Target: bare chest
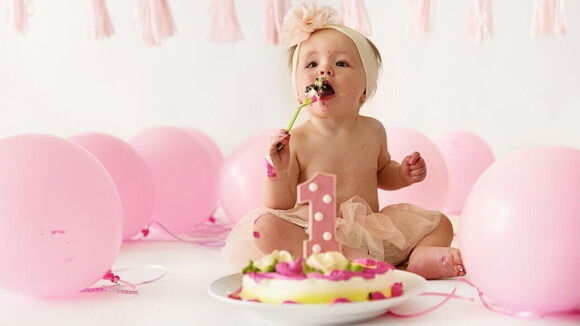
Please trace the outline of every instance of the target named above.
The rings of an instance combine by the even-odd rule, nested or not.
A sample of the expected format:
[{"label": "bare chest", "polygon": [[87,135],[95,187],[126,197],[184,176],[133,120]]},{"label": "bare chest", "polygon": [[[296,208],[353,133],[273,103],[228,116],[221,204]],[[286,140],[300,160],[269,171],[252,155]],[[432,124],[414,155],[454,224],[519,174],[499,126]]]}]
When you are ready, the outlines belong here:
[{"label": "bare chest", "polygon": [[372,207],[376,200],[377,182],[377,171],[378,157],[380,150],[380,145],[369,141],[351,141],[336,139],[332,141],[320,142],[311,142],[305,146],[301,147],[297,154],[300,168],[299,183],[306,181],[318,172],[323,172],[337,175],[337,183],[338,203],[343,202],[356,195],[363,197]]}]

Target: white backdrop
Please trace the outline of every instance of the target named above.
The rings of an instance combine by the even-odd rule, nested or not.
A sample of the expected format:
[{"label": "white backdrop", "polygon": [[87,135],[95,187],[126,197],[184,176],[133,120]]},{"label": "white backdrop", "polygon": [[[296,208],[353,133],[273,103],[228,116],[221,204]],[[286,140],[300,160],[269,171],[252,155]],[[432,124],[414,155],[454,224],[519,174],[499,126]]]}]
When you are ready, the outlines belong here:
[{"label": "white backdrop", "polygon": [[[285,127],[297,104],[292,96],[284,48],[266,45],[263,34],[263,0],[236,0],[236,8],[245,40],[232,44],[216,44],[208,41],[210,0],[169,0],[179,33],[159,47],[148,47],[131,35],[136,1],[107,1],[116,32],[113,38],[94,43],[88,42],[87,1],[69,0],[33,1],[34,11],[28,35],[24,37],[14,35],[7,25],[6,0],[2,0],[0,9],[0,138],[20,133],[37,132],[66,137],[79,132],[101,131],[126,139],[145,128],[158,125],[189,126],[204,132],[214,139],[226,154],[245,139],[263,129]],[[551,39],[532,39],[530,35],[533,0],[492,1],[495,38],[480,45],[468,42],[466,34],[466,0],[436,1],[436,16],[433,33],[428,41],[411,40],[407,35],[408,0],[365,0],[373,29],[372,38],[384,57],[384,68],[376,97],[361,112],[378,118],[387,126],[405,126],[415,128],[433,138],[448,130],[465,129],[478,133],[488,142],[498,157],[517,149],[537,145],[563,145],[580,149],[580,0],[565,0],[568,35]],[[340,1],[320,1],[339,7]]]}]

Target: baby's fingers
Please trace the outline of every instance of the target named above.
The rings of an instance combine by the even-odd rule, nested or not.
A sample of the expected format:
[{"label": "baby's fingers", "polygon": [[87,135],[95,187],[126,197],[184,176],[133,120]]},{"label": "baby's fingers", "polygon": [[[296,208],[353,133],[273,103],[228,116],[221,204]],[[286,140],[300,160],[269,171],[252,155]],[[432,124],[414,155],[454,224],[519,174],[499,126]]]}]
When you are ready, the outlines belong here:
[{"label": "baby's fingers", "polygon": [[422,159],[420,153],[415,151],[409,157],[409,161],[408,161],[410,165],[414,165],[417,164],[418,161]]},{"label": "baby's fingers", "polygon": [[411,155],[407,156],[402,160],[401,165],[406,166],[408,168],[410,168],[411,164],[410,162],[411,160],[411,156],[409,156]]},{"label": "baby's fingers", "polygon": [[410,174],[412,177],[419,176],[426,174],[426,167],[425,169],[424,167],[419,169],[413,170],[410,171]]},{"label": "baby's fingers", "polygon": [[413,170],[418,170],[426,167],[426,165],[424,159],[420,157],[415,163],[410,166],[410,169]]},{"label": "baby's fingers", "polygon": [[290,136],[289,134],[285,134],[281,135],[277,135],[273,137],[272,137],[269,149],[270,154],[274,154],[277,151],[283,148],[283,146],[287,146],[289,142]]}]

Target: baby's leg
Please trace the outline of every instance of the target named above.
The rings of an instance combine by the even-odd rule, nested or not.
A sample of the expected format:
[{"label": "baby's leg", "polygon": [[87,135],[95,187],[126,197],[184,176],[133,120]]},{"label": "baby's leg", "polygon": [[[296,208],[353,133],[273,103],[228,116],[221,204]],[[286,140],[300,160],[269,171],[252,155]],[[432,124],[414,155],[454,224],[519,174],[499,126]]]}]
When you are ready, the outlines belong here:
[{"label": "baby's leg", "polygon": [[363,251],[346,246],[342,245],[342,252],[346,258],[350,260],[359,259],[374,259],[370,255]]},{"label": "baby's leg", "polygon": [[295,257],[303,257],[303,241],[307,239],[307,235],[303,228],[288,221],[272,214],[267,213],[259,217],[254,226],[254,240],[257,247],[265,254],[269,254],[274,250],[286,250]]},{"label": "baby's leg", "polygon": [[407,271],[418,274],[428,279],[433,279],[449,277],[463,276],[466,275],[460,253],[458,249],[449,247],[453,238],[453,229],[451,223],[447,217],[442,214],[440,223],[437,228],[422,239],[416,246],[410,255]]}]

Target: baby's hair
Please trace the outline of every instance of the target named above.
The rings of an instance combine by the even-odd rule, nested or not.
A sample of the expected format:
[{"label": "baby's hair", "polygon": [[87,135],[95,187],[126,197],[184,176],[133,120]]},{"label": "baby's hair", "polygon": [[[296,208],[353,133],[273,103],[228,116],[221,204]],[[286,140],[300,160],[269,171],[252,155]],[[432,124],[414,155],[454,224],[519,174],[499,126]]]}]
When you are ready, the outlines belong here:
[{"label": "baby's hair", "polygon": [[[380,53],[378,49],[373,42],[369,39],[365,37],[365,38],[370,45],[375,55],[377,61],[377,65],[379,72],[382,68],[382,58]],[[292,69],[292,60],[295,52],[297,48],[297,45],[293,45],[295,46],[290,47],[287,52],[288,56],[288,64],[290,69]]]}]

